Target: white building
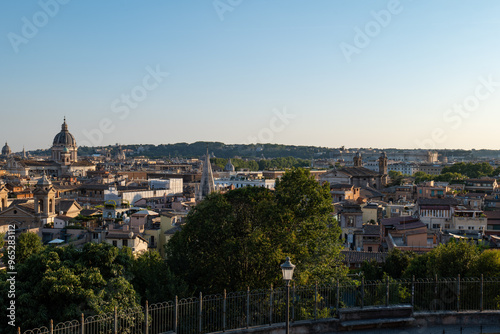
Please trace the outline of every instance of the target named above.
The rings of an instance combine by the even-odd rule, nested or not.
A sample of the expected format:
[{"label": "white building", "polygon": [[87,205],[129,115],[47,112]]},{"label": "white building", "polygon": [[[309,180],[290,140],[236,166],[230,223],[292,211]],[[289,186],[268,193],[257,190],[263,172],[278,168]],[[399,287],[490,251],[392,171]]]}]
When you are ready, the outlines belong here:
[{"label": "white building", "polygon": [[164,180],[156,179],[150,180],[151,190],[132,190],[118,191],[116,187],[111,187],[107,190],[104,191],[104,199],[105,203],[112,202],[117,205],[120,205],[125,202],[131,205],[144,198],[163,197],[174,195],[182,195],[183,191],[183,179],[179,178],[174,179],[168,179]]},{"label": "white building", "polygon": [[232,178],[230,179],[217,179],[214,181],[216,189],[225,188],[232,186],[235,188],[241,188],[250,186],[255,187],[263,187],[269,189],[274,189],[275,184],[275,180],[271,179],[258,179],[254,180],[241,178]]},{"label": "white building", "polygon": [[412,163],[408,163],[401,162],[397,163],[394,163],[388,164],[388,171],[393,171],[400,172],[405,175],[412,175],[418,172],[420,170],[419,169],[418,165]]}]

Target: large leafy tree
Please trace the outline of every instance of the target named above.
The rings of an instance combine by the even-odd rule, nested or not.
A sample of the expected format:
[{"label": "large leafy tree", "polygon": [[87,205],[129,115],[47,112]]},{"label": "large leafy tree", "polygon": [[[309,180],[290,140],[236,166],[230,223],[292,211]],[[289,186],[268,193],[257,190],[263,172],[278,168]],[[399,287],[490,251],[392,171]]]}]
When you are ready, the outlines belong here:
[{"label": "large leafy tree", "polygon": [[21,263],[23,262],[33,254],[39,253],[44,248],[41,241],[37,234],[30,232],[26,232],[28,233],[23,233],[19,235],[18,239],[16,241],[16,262]]},{"label": "large leafy tree", "polygon": [[455,277],[459,274],[464,277],[471,271],[480,253],[479,248],[474,243],[466,241],[456,241],[453,239],[446,244],[440,245],[431,251],[427,265],[427,269],[428,277],[433,277],[437,275],[441,277]]},{"label": "large leafy tree", "polygon": [[171,300],[177,295],[186,295],[187,288],[184,283],[173,275],[169,269],[165,261],[156,250],[149,250],[136,258],[132,266],[132,272],[133,276],[132,283],[135,289],[141,297],[141,304],[144,304],[146,300],[151,304]]},{"label": "large leafy tree", "polygon": [[[56,322],[80,318],[81,314],[90,315],[99,314],[112,311],[114,307],[125,308],[138,306],[138,297],[132,285],[126,278],[132,276],[129,272],[133,259],[130,249],[119,249],[108,244],[86,244],[82,250],[77,250],[72,247],[55,248],[42,246],[39,251],[34,252],[17,265],[16,296],[16,323],[23,328],[31,328],[47,325],[52,318]],[[0,292],[1,296],[7,296],[8,285],[5,277],[0,277]],[[7,298],[0,298],[0,307],[6,308]],[[0,333],[7,329],[2,322],[0,326]],[[31,240],[31,236],[22,238],[21,234],[18,245],[26,238]],[[0,276],[6,276],[5,271]]]},{"label": "large leafy tree", "polygon": [[241,290],[249,286],[253,288],[267,288],[271,284],[282,284],[279,266],[288,255],[297,266],[295,278],[302,284],[314,280],[325,281],[343,276],[345,272],[340,260],[339,229],[331,215],[333,210],[328,185],[322,186],[303,169],[294,169],[286,173],[281,180],[277,182],[275,191],[251,187],[233,190],[224,194],[215,193],[210,195],[190,212],[187,223],[182,230],[174,235],[167,245],[167,260],[172,272],[186,281],[192,290],[197,290],[209,293],[214,292]]},{"label": "large leafy tree", "polygon": [[486,277],[496,277],[500,276],[500,250],[496,249],[492,249],[490,250],[486,250],[480,254],[475,263],[472,267],[469,275],[472,276],[479,277],[482,273]]},{"label": "large leafy tree", "polygon": [[389,253],[383,266],[384,272],[391,277],[397,279],[401,278],[403,275],[403,271],[409,266],[411,261],[417,255],[411,251],[402,251],[394,247]]}]

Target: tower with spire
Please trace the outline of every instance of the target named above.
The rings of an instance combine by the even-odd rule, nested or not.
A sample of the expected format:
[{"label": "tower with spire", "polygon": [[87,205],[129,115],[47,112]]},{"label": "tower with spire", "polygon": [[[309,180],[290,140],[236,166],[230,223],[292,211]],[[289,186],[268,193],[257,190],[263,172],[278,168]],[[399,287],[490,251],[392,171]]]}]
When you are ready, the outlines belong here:
[{"label": "tower with spire", "polygon": [[212,169],[210,161],[210,155],[208,151],[208,145],[207,147],[207,151],[203,165],[203,170],[199,190],[197,196],[197,200],[200,201],[202,200],[211,193],[215,190],[215,186]]}]

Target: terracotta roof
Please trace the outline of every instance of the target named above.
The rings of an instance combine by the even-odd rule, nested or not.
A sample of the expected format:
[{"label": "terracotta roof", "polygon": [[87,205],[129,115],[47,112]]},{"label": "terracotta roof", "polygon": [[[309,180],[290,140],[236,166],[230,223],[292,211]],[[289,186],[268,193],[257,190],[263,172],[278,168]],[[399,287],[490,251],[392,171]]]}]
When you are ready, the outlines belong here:
[{"label": "terracotta roof", "polygon": [[488,220],[495,220],[499,219],[500,221],[500,211],[484,211],[484,214],[487,216]]},{"label": "terracotta roof", "polygon": [[81,210],[80,214],[87,217],[94,215],[96,215],[102,213],[98,210],[94,209],[84,209],[86,210]]},{"label": "terracotta roof", "polygon": [[457,205],[459,204],[458,200],[457,200],[453,198],[447,198],[433,199],[421,198],[417,200],[417,202],[420,206],[423,205]]},{"label": "terracotta roof", "polygon": [[492,184],[497,180],[493,179],[488,179],[484,178],[486,179],[467,179],[466,182],[484,183],[492,183]]},{"label": "terracotta roof", "polygon": [[382,193],[375,189],[370,187],[362,187],[360,193],[361,196],[367,198],[383,197],[384,196]]},{"label": "terracotta roof", "polygon": [[61,200],[57,203],[56,201],[56,211],[59,212],[61,211],[66,212],[75,204],[76,206],[81,208],[78,203],[74,200]]},{"label": "terracotta roof", "polygon": [[354,186],[350,184],[340,183],[338,184],[332,184],[330,185],[330,189],[350,189]]},{"label": "terracotta roof", "polygon": [[120,231],[119,232],[109,231],[107,235],[106,236],[107,239],[134,239],[136,235],[133,232],[133,231],[124,232]]},{"label": "terracotta roof", "polygon": [[94,164],[88,161],[82,160],[84,161],[78,161],[71,164],[71,166],[75,166],[78,167],[78,166],[87,167],[95,166]]},{"label": "terracotta roof", "polygon": [[421,219],[410,216],[400,216],[402,217],[398,217],[386,218],[381,220],[381,224],[385,226],[386,225],[392,225],[404,223],[406,224],[409,223],[421,221],[419,220]]},{"label": "terracotta roof", "polygon": [[340,171],[355,177],[361,177],[365,176],[368,177],[372,177],[379,176],[379,174],[378,173],[366,168],[362,167],[344,167],[339,169],[339,171]]},{"label": "terracotta roof", "polygon": [[376,225],[366,224],[367,225],[363,225],[363,234],[366,235],[379,235],[380,233],[380,225]]},{"label": "terracotta roof", "polygon": [[41,161],[29,160],[25,160],[21,163],[25,166],[30,167],[28,166],[36,167],[40,166],[49,167],[59,166],[60,165],[53,161]]},{"label": "terracotta roof", "polygon": [[387,256],[387,253],[370,252],[360,251],[341,251],[341,252],[344,256],[345,257],[343,261],[345,263],[362,263],[365,261],[369,261],[374,260],[378,263],[384,263]]}]

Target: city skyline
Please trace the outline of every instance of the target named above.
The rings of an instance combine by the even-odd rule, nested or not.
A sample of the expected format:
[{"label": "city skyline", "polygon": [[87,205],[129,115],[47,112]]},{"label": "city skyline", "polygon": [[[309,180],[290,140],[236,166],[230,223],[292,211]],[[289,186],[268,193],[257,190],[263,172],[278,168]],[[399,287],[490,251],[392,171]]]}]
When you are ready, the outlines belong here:
[{"label": "city skyline", "polygon": [[367,3],[343,1],[306,3],[302,1],[216,1],[177,3],[172,1],[149,4],[92,1],[43,0],[23,3],[11,2],[4,4],[0,15],[2,90],[5,96],[0,102],[3,118],[0,127],[0,141],[8,142],[13,151],[48,149],[65,116],[79,146],[103,146],[116,144],[161,144],[206,141],[230,144],[273,143],[302,146],[448,149],[500,149],[490,136],[500,119],[500,75],[497,64],[500,48],[492,43],[500,30],[500,4],[493,1],[480,2],[378,1]]}]

